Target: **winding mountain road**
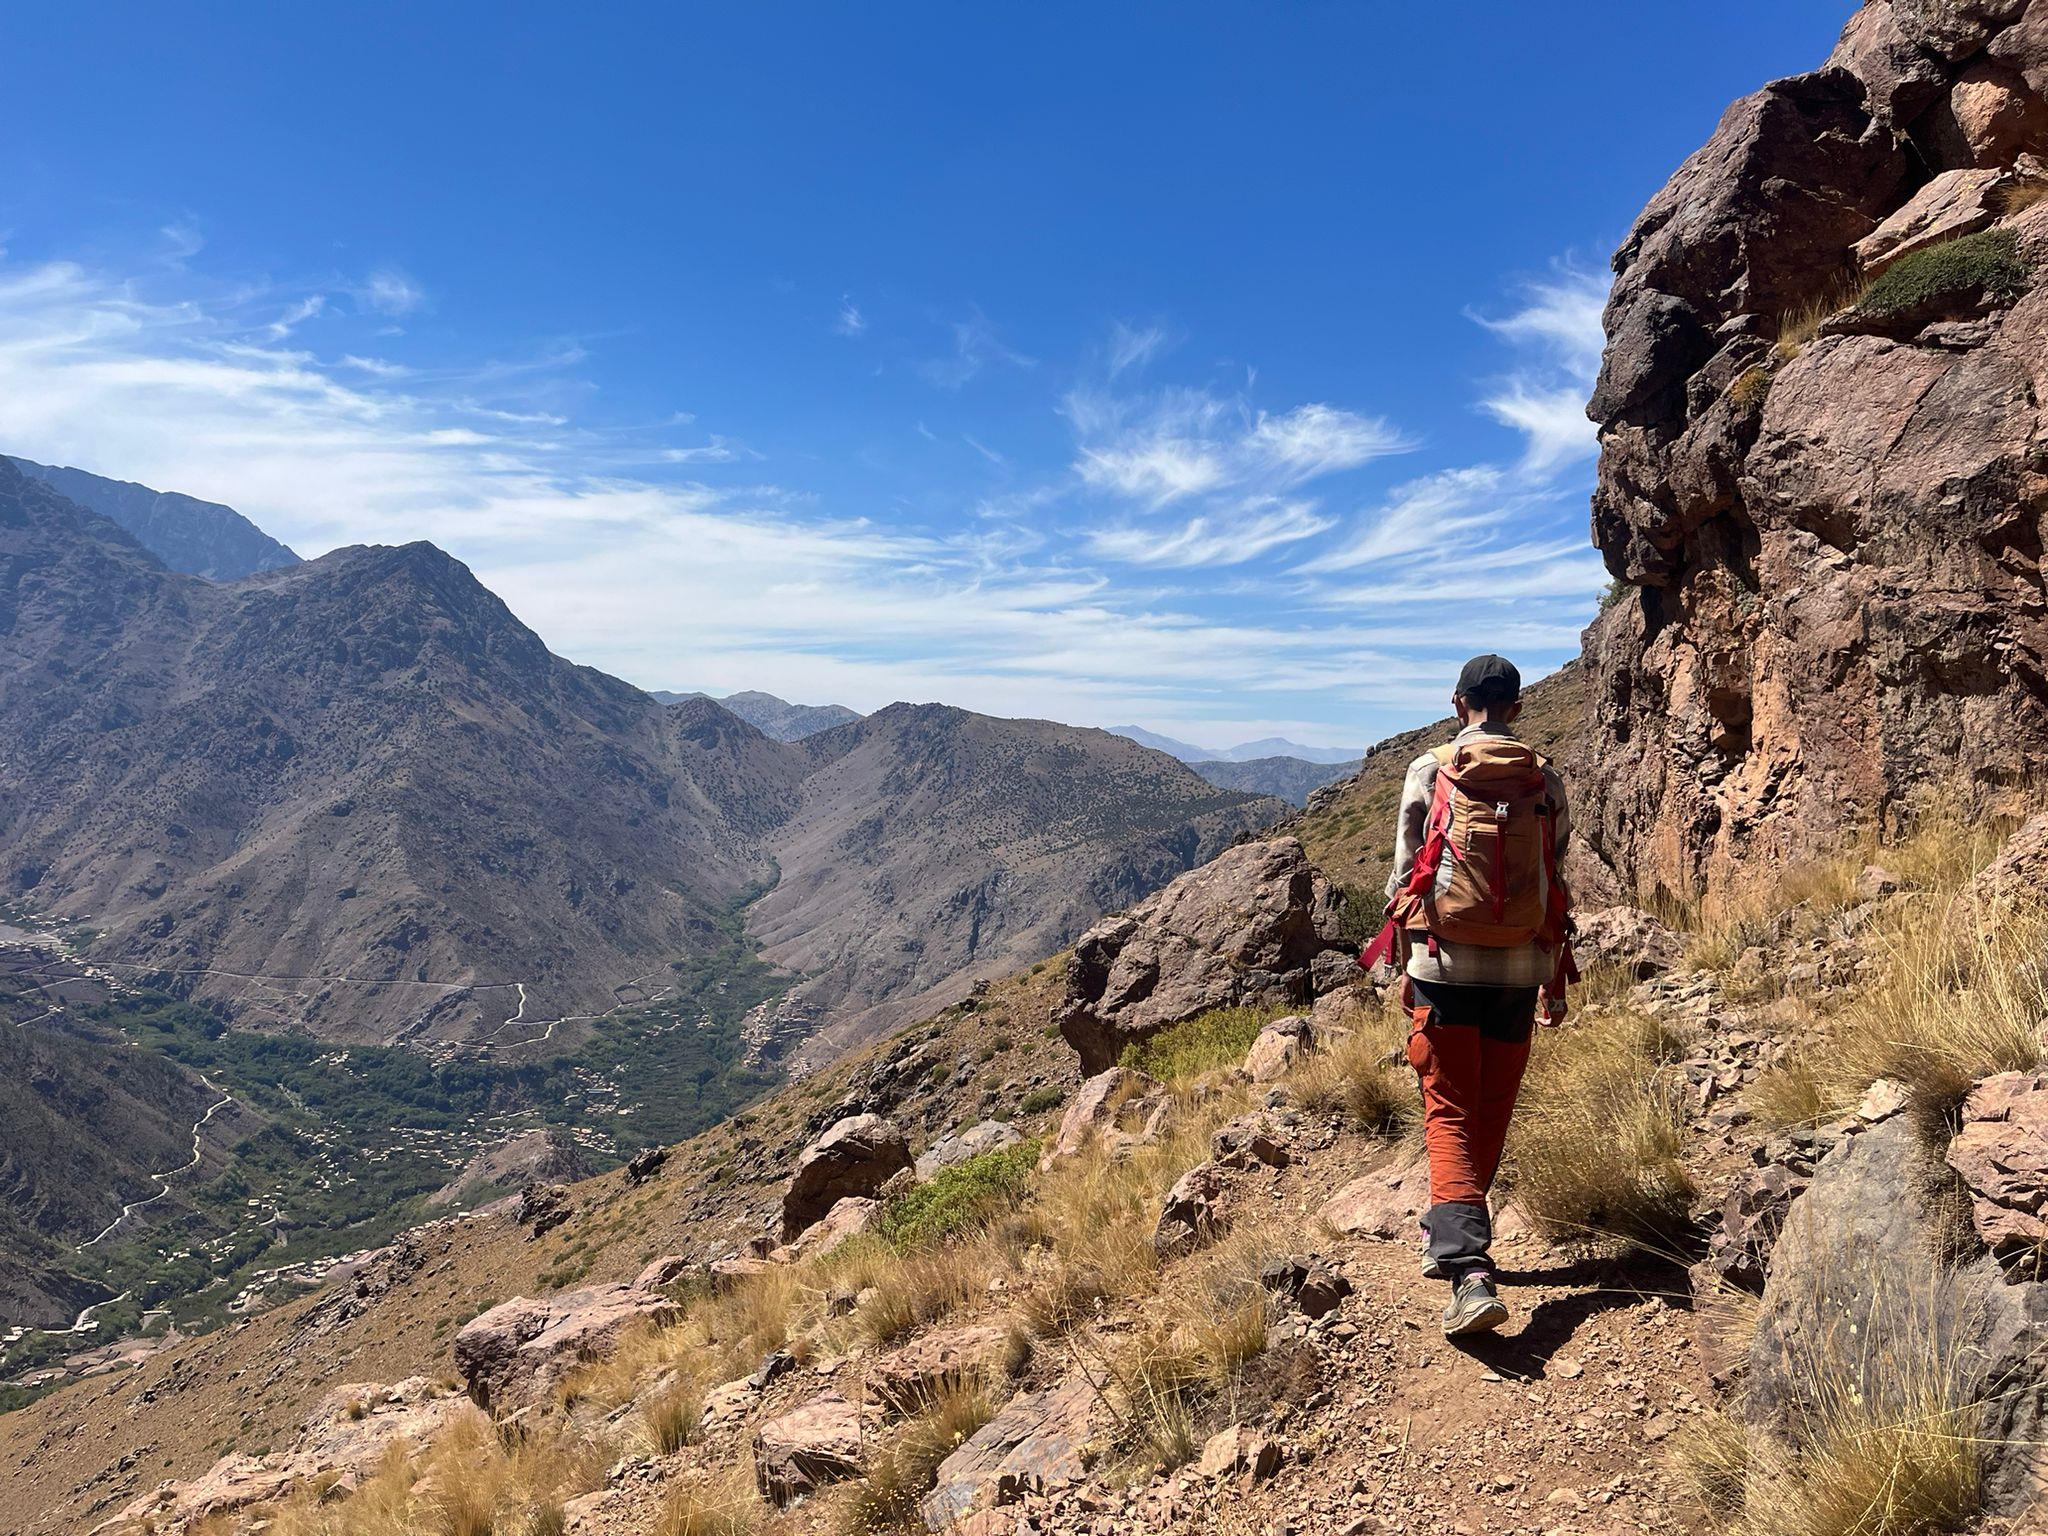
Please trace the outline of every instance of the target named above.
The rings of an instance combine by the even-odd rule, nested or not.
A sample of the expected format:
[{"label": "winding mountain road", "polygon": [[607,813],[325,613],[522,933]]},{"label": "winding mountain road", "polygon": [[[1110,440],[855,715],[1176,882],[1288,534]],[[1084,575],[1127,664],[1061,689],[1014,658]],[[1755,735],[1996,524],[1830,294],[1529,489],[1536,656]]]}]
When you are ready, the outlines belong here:
[{"label": "winding mountain road", "polygon": [[75,1251],[82,1252],[96,1245],[122,1226],[135,1212],[166,1197],[170,1192],[172,1179],[198,1166],[203,1156],[203,1133],[205,1127],[219,1110],[234,1102],[233,1095],[224,1092],[201,1073],[200,1080],[209,1090],[223,1095],[194,1122],[192,1129],[192,1154],[188,1162],[174,1169],[154,1173],[149,1176],[161,1186],[157,1193],[144,1199],[124,1205],[120,1214],[94,1237],[78,1245]]}]

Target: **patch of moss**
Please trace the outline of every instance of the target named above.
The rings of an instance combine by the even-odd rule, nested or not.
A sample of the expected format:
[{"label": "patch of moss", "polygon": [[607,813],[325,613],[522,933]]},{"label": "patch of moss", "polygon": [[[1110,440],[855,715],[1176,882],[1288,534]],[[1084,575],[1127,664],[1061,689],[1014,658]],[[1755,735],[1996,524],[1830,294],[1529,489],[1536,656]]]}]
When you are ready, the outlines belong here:
[{"label": "patch of moss", "polygon": [[1854,307],[1859,314],[1879,317],[1938,307],[1948,301],[1978,294],[1994,301],[2010,301],[2024,292],[2030,279],[2029,267],[2019,254],[2016,238],[2011,229],[1991,229],[1945,241],[1908,255],[1886,268],[1864,292]]},{"label": "patch of moss", "polygon": [[1039,1156],[1040,1143],[1034,1139],[974,1156],[941,1171],[933,1178],[891,1201],[883,1214],[879,1232],[900,1254],[929,1248],[971,1229],[1012,1204],[1025,1192]]}]

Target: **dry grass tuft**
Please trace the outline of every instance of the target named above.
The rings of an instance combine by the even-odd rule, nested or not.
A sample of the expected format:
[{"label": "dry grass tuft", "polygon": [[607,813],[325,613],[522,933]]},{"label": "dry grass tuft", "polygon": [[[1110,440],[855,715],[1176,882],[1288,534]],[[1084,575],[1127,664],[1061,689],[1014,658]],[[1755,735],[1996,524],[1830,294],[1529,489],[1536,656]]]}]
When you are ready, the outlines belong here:
[{"label": "dry grass tuft", "polygon": [[[1848,1323],[1784,1340],[1798,1401],[1784,1437],[1721,1416],[1694,1427],[1676,1454],[1681,1469],[1719,1528],[1743,1536],[1909,1536],[1960,1529],[1981,1504],[1981,1404],[1965,1338],[1971,1331],[1956,1314],[1945,1275],[1932,1265],[1925,1274],[1889,1284],[1879,1281],[1863,1326]],[[1823,1304],[1842,1277],[1813,1276]],[[1857,1276],[1852,1283],[1868,1288],[1872,1277]]]},{"label": "dry grass tuft", "polygon": [[642,1425],[650,1450],[658,1456],[672,1455],[698,1438],[703,1414],[704,1393],[701,1384],[679,1375],[673,1381],[658,1389],[643,1402],[640,1409]]},{"label": "dry grass tuft", "polygon": [[1390,1057],[1398,1061],[1403,1036],[1397,1015],[1383,1012],[1329,1049],[1312,1054],[1289,1083],[1305,1110],[1319,1116],[1339,1115],[1366,1134],[1391,1136],[1400,1134],[1419,1120],[1420,1104],[1411,1070],[1389,1064]]},{"label": "dry grass tuft", "polygon": [[650,1536],[747,1536],[764,1515],[764,1509],[747,1467],[736,1466],[722,1472],[684,1484],[666,1502]]},{"label": "dry grass tuft", "polygon": [[995,1404],[981,1389],[969,1387],[945,1392],[901,1426],[894,1437],[871,1458],[865,1475],[840,1513],[838,1527],[843,1536],[877,1536],[891,1532],[920,1533],[925,1529],[918,1504],[935,1485],[940,1463],[995,1415]]},{"label": "dry grass tuft", "polygon": [[1693,1186],[1682,1161],[1686,1117],[1685,1084],[1673,1064],[1674,1043],[1656,1020],[1624,1013],[1604,1013],[1555,1031],[1540,1031],[1506,1152],[1514,1196],[1533,1221],[1555,1234],[1585,1238],[1614,1237],[1652,1251],[1669,1251],[1687,1226]]},{"label": "dry grass tuft", "polygon": [[574,1438],[564,1426],[522,1434],[501,1432],[477,1417],[458,1423],[423,1451],[396,1445],[350,1496],[338,1499],[315,1485],[282,1502],[266,1527],[271,1536],[528,1536],[558,1536],[564,1501],[599,1487],[615,1449],[598,1438]]}]

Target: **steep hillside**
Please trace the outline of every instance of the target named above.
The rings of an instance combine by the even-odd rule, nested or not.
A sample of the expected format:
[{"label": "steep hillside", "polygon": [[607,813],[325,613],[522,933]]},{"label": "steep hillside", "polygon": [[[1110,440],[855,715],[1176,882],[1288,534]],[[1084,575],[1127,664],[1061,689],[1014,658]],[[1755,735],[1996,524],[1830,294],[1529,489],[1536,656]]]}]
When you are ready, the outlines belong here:
[{"label": "steep hillside", "polygon": [[666,703],[682,703],[692,699],[709,698],[776,741],[795,741],[861,718],[858,712],[841,705],[812,705],[794,704],[768,693],[757,691],[745,691],[719,698],[705,694],[654,690],[652,695]]},{"label": "steep hillside", "polygon": [[73,468],[49,466],[14,457],[8,461],[25,474],[48,485],[61,496],[118,524],[171,570],[224,582],[297,563],[300,557],[231,508],[174,492],[161,492],[139,484],[110,479]]},{"label": "steep hillside", "polygon": [[802,1061],[874,1035],[1068,943],[1096,917],[1134,901],[1286,811],[1280,803],[1219,790],[1164,757],[1109,733],[1028,720],[1000,720],[945,706],[900,704],[803,742],[814,765],[802,783],[799,808],[769,841],[781,880],[751,911],[750,931],[764,943],[763,957],[805,975],[784,1004],[784,1015],[825,1024]]},{"label": "steep hillside", "polygon": [[2021,809],[2039,784],[2048,736],[2048,607],[2041,566],[2048,483],[2040,456],[2048,373],[2048,17],[2020,0],[1873,1],[1856,12],[1826,65],[1743,98],[1644,211],[1617,254],[1604,369],[1590,408],[1602,435],[1594,535],[1626,594],[1597,623],[1586,648],[1596,744],[1588,766],[1603,786],[1598,832],[1609,854],[1670,891],[1799,856],[1842,835],[1900,822],[1924,793],[1957,785],[1981,810]]},{"label": "steep hillside", "polygon": [[798,743],[777,743],[705,698],[667,706],[617,680],[558,659],[461,565],[429,545],[350,549],[225,586],[166,571],[121,530],[0,464],[0,624],[11,658],[0,678],[0,828],[12,891],[43,914],[98,929],[95,957],[232,1006],[240,1023],[309,1029],[331,1039],[573,1044],[594,1019],[673,990],[679,963],[715,948],[733,904],[782,880],[754,922],[775,961],[807,974],[791,1018],[806,1033],[835,1010],[833,1041],[853,1039],[1057,946],[1108,907],[1136,898],[1282,809],[1211,788],[1177,765],[1101,733],[905,706]]},{"label": "steep hillside", "polygon": [[91,922],[106,960],[196,974],[193,991],[341,1038],[490,1037],[513,1016],[604,1010],[617,987],[694,948],[717,911],[772,873],[753,838],[793,791],[800,762],[709,703],[666,709],[628,685],[557,659],[460,565],[428,545],[351,549],[224,587],[165,571],[108,524],[0,466],[0,621],[13,663],[0,676],[0,818],[15,890],[49,915]]}]

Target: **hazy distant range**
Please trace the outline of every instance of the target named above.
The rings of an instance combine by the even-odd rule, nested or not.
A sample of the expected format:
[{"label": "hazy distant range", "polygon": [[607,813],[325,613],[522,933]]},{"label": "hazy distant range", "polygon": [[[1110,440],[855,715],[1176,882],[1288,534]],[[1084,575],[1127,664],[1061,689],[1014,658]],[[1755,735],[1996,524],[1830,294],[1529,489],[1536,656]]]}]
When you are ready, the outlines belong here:
[{"label": "hazy distant range", "polygon": [[[1112,732],[1181,760],[1212,784],[1225,789],[1271,795],[1301,806],[1315,789],[1356,773],[1363,752],[1310,746],[1275,736],[1221,749],[1210,749],[1131,725],[1111,727]],[[656,690],[654,696],[666,702],[708,697],[777,741],[795,741],[863,718],[845,705],[797,705],[765,692],[747,691],[724,696]]]}]

